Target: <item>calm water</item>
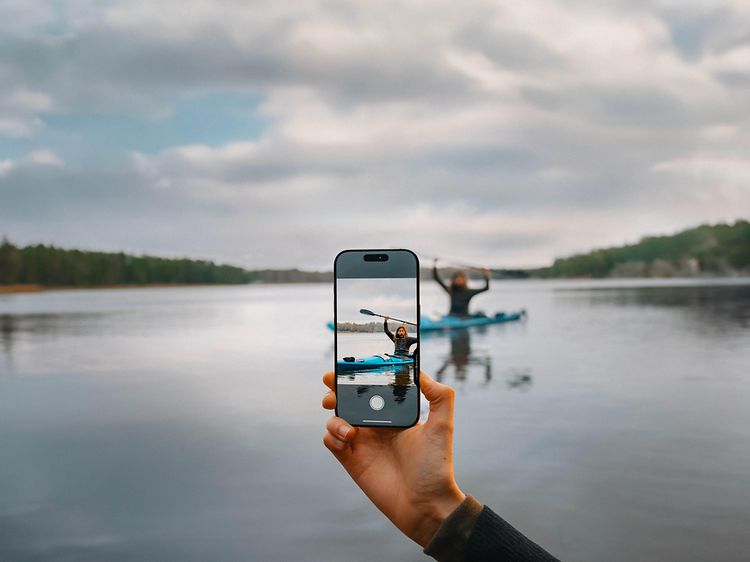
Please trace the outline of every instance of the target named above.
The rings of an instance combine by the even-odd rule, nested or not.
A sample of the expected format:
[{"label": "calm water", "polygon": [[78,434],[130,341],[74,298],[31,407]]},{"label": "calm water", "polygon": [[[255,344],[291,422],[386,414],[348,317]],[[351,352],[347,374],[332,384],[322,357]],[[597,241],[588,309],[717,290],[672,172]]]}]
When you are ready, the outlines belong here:
[{"label": "calm water", "polygon": [[[321,373],[333,364],[332,334],[324,328],[332,313],[330,285],[87,291],[0,296],[0,560],[301,560],[340,561],[423,560],[423,555],[372,507],[320,443],[327,414],[320,409]],[[747,560],[750,544],[750,284],[736,281],[699,286],[691,283],[507,282],[475,300],[486,311],[526,307],[529,321],[449,336],[422,339],[422,366],[456,388],[456,467],[459,484],[560,557],[582,561],[619,560]],[[423,311],[430,312],[446,306],[437,288],[423,287]]]}]

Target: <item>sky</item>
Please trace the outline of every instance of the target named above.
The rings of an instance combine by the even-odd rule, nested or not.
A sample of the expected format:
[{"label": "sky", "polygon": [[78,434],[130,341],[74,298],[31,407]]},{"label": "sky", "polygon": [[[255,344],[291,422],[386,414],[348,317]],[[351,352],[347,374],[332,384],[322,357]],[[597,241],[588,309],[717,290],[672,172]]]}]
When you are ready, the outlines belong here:
[{"label": "sky", "polygon": [[[368,323],[373,322],[383,322],[383,319],[364,315],[358,312],[362,309],[367,309],[378,314],[391,316],[407,322],[415,323],[417,314],[417,283],[415,278],[359,279],[352,279],[345,278],[336,280],[337,288],[337,296],[336,301],[338,322]],[[398,324],[395,320],[392,324],[394,331]]]},{"label": "sky", "polygon": [[328,270],[341,248],[407,247],[425,255],[501,267],[543,266],[559,256],[638,240],[642,235],[671,233],[696,224],[750,218],[750,3],[746,0],[497,1],[389,0],[374,2],[339,1],[67,0],[4,0],[0,5],[0,232],[18,244],[42,242],[71,247],[214,259],[248,267],[296,267]]}]

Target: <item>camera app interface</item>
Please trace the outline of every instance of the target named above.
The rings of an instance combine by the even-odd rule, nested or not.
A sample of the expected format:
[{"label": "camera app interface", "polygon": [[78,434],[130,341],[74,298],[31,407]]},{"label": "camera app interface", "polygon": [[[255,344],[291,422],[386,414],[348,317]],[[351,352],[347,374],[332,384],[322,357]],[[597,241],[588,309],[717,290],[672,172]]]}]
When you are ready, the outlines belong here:
[{"label": "camera app interface", "polygon": [[336,329],[337,347],[336,368],[339,415],[353,423],[381,424],[398,426],[409,425],[415,421],[418,396],[415,381],[417,358],[419,347],[417,324],[417,284],[415,278],[337,279],[337,324]]}]

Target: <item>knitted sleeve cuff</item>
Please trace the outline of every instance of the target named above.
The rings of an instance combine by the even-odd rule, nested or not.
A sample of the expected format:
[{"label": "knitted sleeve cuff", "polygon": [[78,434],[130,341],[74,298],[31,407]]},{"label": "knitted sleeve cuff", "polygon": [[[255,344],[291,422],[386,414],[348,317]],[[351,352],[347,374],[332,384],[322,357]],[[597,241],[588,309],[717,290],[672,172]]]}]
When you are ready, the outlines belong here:
[{"label": "knitted sleeve cuff", "polygon": [[424,548],[424,553],[434,558],[440,562],[457,562],[463,560],[465,556],[465,546],[474,528],[476,522],[484,506],[471,495],[467,495],[465,499],[442,523],[428,545]]}]

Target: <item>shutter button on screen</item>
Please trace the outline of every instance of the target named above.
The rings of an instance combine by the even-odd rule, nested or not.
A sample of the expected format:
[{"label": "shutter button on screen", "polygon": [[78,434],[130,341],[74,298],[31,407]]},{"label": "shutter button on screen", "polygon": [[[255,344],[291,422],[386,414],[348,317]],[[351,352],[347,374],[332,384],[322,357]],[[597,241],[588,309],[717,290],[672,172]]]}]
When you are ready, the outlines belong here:
[{"label": "shutter button on screen", "polygon": [[378,411],[384,408],[385,402],[383,398],[379,395],[375,395],[369,400],[369,404],[372,409]]}]

